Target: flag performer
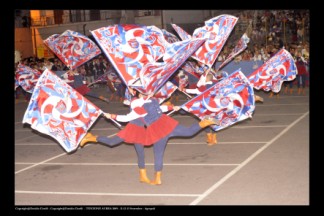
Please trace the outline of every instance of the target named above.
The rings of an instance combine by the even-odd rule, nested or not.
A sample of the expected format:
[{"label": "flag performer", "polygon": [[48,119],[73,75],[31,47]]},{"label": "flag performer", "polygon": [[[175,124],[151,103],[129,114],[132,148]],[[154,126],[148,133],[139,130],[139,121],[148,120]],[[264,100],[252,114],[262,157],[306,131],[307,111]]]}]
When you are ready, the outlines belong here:
[{"label": "flag performer", "polygon": [[[138,92],[132,94],[137,94],[138,96],[133,98],[130,105],[130,112],[125,115],[119,115],[107,113],[103,113],[106,118],[122,122],[129,122],[126,127],[113,137],[100,136],[96,136],[90,133],[87,134],[80,143],[80,147],[84,147],[89,142],[102,143],[110,147],[113,147],[123,142],[127,143],[134,144],[138,159],[138,164],[140,175],[140,182],[144,182],[153,185],[159,185],[163,183],[161,179],[163,164],[163,158],[168,139],[172,137],[189,137],[194,135],[200,131],[201,129],[214,124],[218,124],[218,121],[212,118],[206,118],[197,123],[193,123],[190,127],[185,127],[179,124],[179,122],[168,116],[162,113],[173,110],[179,111],[180,107],[176,106],[159,105],[159,101],[150,95],[146,96]],[[150,180],[147,176],[145,166],[144,147],[153,145],[154,157],[154,163],[155,175],[154,180]],[[134,91],[131,87],[130,91]]]}]

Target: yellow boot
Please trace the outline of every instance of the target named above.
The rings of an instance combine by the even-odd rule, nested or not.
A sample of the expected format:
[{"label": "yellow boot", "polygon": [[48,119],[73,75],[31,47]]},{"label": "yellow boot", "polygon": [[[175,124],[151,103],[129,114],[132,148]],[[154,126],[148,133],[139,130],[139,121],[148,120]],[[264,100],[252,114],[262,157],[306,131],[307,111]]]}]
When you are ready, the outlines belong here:
[{"label": "yellow boot", "polygon": [[174,105],[170,102],[172,101],[167,101],[165,102],[161,105],[172,106],[173,108]]},{"label": "yellow boot", "polygon": [[212,133],[206,133],[207,138],[206,141],[208,145],[211,143],[212,143]]},{"label": "yellow boot", "polygon": [[140,182],[146,183],[150,184],[151,182],[151,181],[147,176],[146,169],[145,168],[143,169],[139,169],[140,177]]},{"label": "yellow boot", "polygon": [[300,95],[302,91],[302,89],[300,88],[298,88],[298,95]]},{"label": "yellow boot", "polygon": [[96,144],[97,140],[97,136],[92,135],[94,134],[88,133],[87,133],[83,139],[82,139],[80,143],[80,147],[82,148],[89,142],[95,142]]},{"label": "yellow boot", "polygon": [[152,185],[161,185],[162,184],[161,179],[162,172],[160,171],[159,171],[155,173],[155,179],[149,183]]},{"label": "yellow boot", "polygon": [[[269,98],[272,98],[274,94],[273,92],[270,92]],[[257,102],[256,97],[255,95],[255,102]]]},{"label": "yellow boot", "polygon": [[290,91],[290,95],[294,94],[293,93],[293,89],[291,87]]},{"label": "yellow boot", "polygon": [[199,122],[199,126],[202,128],[205,128],[206,127],[214,124],[219,125],[220,123],[219,121],[213,118],[207,117],[205,118]]},{"label": "yellow boot", "polygon": [[211,135],[212,139],[210,143],[208,143],[208,146],[216,145],[217,143],[217,138],[216,133],[212,133]]},{"label": "yellow boot", "polygon": [[[263,98],[257,95],[254,95],[255,99],[255,102],[263,102]],[[272,94],[273,96],[273,92],[271,92]],[[270,97],[270,96],[269,95],[269,97]],[[272,96],[271,95],[271,97],[272,97]]]}]

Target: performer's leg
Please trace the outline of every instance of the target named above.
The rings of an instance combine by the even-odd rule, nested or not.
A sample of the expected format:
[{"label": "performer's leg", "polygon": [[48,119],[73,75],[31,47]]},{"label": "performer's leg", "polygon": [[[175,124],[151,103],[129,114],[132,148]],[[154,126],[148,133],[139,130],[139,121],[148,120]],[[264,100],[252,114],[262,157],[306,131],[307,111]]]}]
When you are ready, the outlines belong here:
[{"label": "performer's leg", "polygon": [[216,134],[217,133],[213,131],[212,128],[208,127],[205,129],[207,137],[207,142],[208,146],[211,146],[217,144]]},{"label": "performer's leg", "polygon": [[302,94],[305,95],[306,95],[306,90],[305,92],[306,84],[306,75],[301,75],[302,79]]},{"label": "performer's leg", "polygon": [[122,139],[118,136],[109,137],[103,136],[98,136],[97,138],[97,142],[102,143],[110,147],[113,147],[123,142],[124,140]]},{"label": "performer's leg", "polygon": [[134,144],[135,149],[137,154],[138,164],[140,176],[140,182],[148,183],[148,185],[151,181],[147,176],[145,165],[145,161],[144,146],[140,144]]},{"label": "performer's leg", "polygon": [[138,162],[138,166],[140,169],[144,169],[145,167],[145,161],[144,146],[140,144],[134,144],[135,149],[137,154]]},{"label": "performer's leg", "polygon": [[155,176],[153,181],[151,181],[151,184],[154,185],[161,185],[162,183],[161,178],[163,166],[163,160],[165,149],[168,139],[168,137],[164,137],[153,145],[154,157],[154,162]]},{"label": "performer's leg", "polygon": [[173,131],[168,137],[170,138],[173,137],[188,137],[192,136],[197,133],[203,128],[204,128],[213,124],[217,124],[218,123],[214,120],[203,120],[197,123],[192,124],[190,127],[186,127],[182,125],[178,124],[176,128]]},{"label": "performer's leg", "polygon": [[154,168],[156,172],[161,171],[162,171],[163,167],[163,158],[165,149],[168,139],[168,137],[164,137],[153,145],[154,157]]},{"label": "performer's leg", "polygon": [[195,123],[190,126],[191,127],[186,127],[182,125],[178,124],[171,134],[168,136],[169,138],[174,137],[188,137],[192,136],[198,132],[202,129],[199,125],[199,123]]},{"label": "performer's leg", "polygon": [[96,143],[98,142],[103,143],[111,147],[115,146],[120,143],[124,140],[117,136],[114,136],[110,138],[103,136],[96,136],[90,133],[87,133],[83,139],[81,140],[80,145],[81,148],[85,146],[87,143],[91,142]]}]

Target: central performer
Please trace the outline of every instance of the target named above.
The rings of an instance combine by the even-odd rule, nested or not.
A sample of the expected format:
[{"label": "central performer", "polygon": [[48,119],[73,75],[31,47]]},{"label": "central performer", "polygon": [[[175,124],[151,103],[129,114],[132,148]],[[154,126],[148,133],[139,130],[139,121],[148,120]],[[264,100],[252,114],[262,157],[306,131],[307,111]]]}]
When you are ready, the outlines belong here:
[{"label": "central performer", "polygon": [[[102,143],[111,147],[115,146],[123,142],[134,144],[138,159],[138,165],[140,172],[140,182],[143,182],[154,185],[158,185],[162,184],[161,177],[163,166],[163,159],[165,148],[170,137],[190,137],[198,133],[201,129],[214,124],[219,124],[219,122],[215,119],[208,117],[197,123],[193,123],[190,127],[186,127],[179,124],[180,123],[162,112],[177,111],[181,108],[177,106],[160,105],[157,99],[156,99],[151,95],[147,96],[138,92],[133,89],[129,89],[135,96],[132,100],[130,106],[130,112],[125,115],[119,115],[107,113],[103,113],[106,118],[122,122],[129,122],[125,128],[112,137],[100,136],[95,136],[88,132],[85,137],[81,140],[80,147],[84,147],[89,142],[97,142]],[[145,166],[144,146],[149,146],[153,144],[155,177],[152,181],[147,177]]]}]

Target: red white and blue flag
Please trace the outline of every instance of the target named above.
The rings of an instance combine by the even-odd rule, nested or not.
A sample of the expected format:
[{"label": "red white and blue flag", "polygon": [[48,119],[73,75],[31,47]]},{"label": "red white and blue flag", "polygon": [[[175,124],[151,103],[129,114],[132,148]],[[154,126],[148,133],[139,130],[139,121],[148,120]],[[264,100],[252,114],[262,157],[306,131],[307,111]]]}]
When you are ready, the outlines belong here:
[{"label": "red white and blue flag", "polygon": [[97,29],[91,32],[97,42],[113,65],[125,84],[128,86],[134,83],[139,78],[139,74],[145,64],[155,62],[164,55],[167,44],[161,30],[154,26],[146,26],[138,25],[124,24],[122,25],[114,25]]},{"label": "red white and blue flag", "polygon": [[180,27],[174,24],[171,24],[174,29],[178,34],[182,40],[193,38],[206,38],[205,44],[198,49],[192,57],[198,61],[206,65],[210,68],[214,63],[218,56],[221,50],[228,38],[236,23],[239,18],[229,15],[220,15],[209,20],[205,21],[205,26],[195,29],[192,37]]},{"label": "red white and blue flag", "polygon": [[207,39],[203,46],[198,49],[192,57],[193,58],[211,68],[218,56],[228,38],[236,23],[239,18],[229,15],[220,15],[209,20],[205,21],[205,26],[195,29],[192,38],[203,38]]},{"label": "red white and blue flag", "polygon": [[79,33],[69,30],[67,30],[60,35],[55,34],[43,41],[55,54],[64,64],[71,69],[74,69],[88,61],[101,53],[99,47],[92,41],[87,37]]},{"label": "red white and blue flag", "polygon": [[174,43],[169,46],[163,58],[165,62],[160,63],[160,62],[149,63],[144,66],[141,72],[140,76],[141,84],[145,90],[144,94],[148,94],[155,93],[158,89],[164,85],[164,84],[172,75],[186,60],[194,52],[205,42],[205,39],[192,39],[192,40],[177,42]]},{"label": "red white and blue flag", "polygon": [[232,51],[226,58],[222,63],[217,69],[217,71],[227,64],[229,62],[236,56],[240,53],[247,48],[247,44],[248,44],[250,39],[248,37],[246,33],[244,33],[242,37],[240,39],[237,44]]},{"label": "red white and blue flag", "polygon": [[243,73],[239,69],[229,76],[218,82],[214,85],[202,93],[181,106],[182,109],[193,114],[202,120],[206,116],[210,116],[220,121],[220,125],[215,125],[211,126],[213,130],[217,131],[225,128],[235,123],[243,120],[248,118],[252,118],[252,114],[255,109],[255,104],[253,87],[250,84],[248,80]]},{"label": "red white and blue flag", "polygon": [[22,122],[30,124],[32,128],[42,133],[50,136],[57,140],[62,147],[68,152],[76,150],[80,142],[86,134],[89,129],[96,120],[103,112],[97,107],[52,72],[46,69],[38,80],[26,111]]},{"label": "red white and blue flag", "polygon": [[283,81],[290,81],[295,79],[297,74],[297,68],[293,58],[289,52],[283,48],[280,50],[260,67],[249,75],[248,78],[252,86],[256,89],[261,89],[265,91],[271,91],[276,93],[280,92]]},{"label": "red white and blue flag", "polygon": [[33,93],[34,88],[38,80],[41,75],[41,73],[37,70],[31,68],[22,64],[19,64],[17,67],[15,75],[15,78],[17,87],[20,85],[24,90],[30,93]]}]

